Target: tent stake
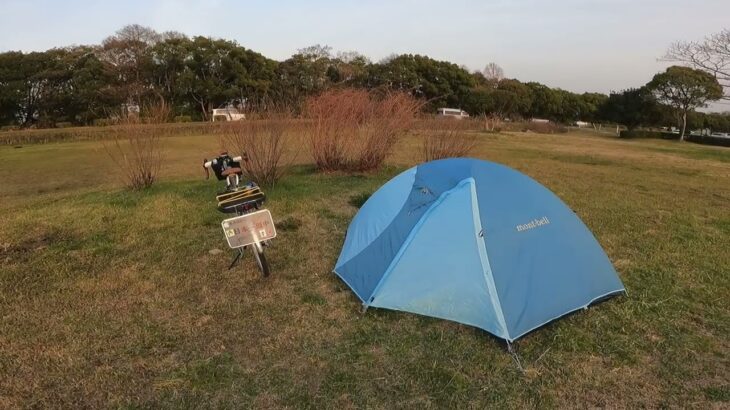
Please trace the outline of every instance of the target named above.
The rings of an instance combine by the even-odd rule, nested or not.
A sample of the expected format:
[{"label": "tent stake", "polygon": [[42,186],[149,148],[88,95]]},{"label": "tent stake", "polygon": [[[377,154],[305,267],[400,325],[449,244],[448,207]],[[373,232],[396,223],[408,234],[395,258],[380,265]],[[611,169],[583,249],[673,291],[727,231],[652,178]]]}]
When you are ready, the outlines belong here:
[{"label": "tent stake", "polygon": [[521,364],[521,362],[519,356],[516,351],[516,350],[508,340],[507,342],[508,352],[509,352],[513,359],[517,367],[524,376],[525,372],[525,371]]}]

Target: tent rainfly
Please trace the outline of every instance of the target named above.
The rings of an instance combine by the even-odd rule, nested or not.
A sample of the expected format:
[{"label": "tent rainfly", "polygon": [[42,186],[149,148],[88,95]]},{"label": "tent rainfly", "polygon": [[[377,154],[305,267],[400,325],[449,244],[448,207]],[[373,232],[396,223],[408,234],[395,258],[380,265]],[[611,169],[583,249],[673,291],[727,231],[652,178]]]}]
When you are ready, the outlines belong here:
[{"label": "tent rainfly", "polygon": [[450,320],[477,327],[510,342],[555,319],[625,290],[607,256],[595,238],[574,212],[549,190],[529,177],[503,165],[475,159],[460,158],[432,161],[407,170],[386,183],[367,200],[349,226],[344,245],[334,270],[362,301],[364,307],[387,308]]}]

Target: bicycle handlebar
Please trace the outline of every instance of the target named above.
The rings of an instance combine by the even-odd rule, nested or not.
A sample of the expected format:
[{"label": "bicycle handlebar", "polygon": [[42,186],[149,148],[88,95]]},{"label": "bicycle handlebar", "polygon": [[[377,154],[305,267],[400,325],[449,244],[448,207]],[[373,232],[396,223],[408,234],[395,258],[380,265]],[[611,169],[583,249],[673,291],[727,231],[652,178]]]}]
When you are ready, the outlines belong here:
[{"label": "bicycle handlebar", "polygon": [[[203,167],[206,174],[206,180],[209,179],[209,169],[211,169],[213,165],[217,164],[218,160],[224,156],[228,156],[227,153],[223,153],[220,157],[210,160],[204,159],[203,162]],[[244,155],[240,156],[233,157],[231,158],[233,162],[237,162],[248,161],[248,156],[244,152]]]}]

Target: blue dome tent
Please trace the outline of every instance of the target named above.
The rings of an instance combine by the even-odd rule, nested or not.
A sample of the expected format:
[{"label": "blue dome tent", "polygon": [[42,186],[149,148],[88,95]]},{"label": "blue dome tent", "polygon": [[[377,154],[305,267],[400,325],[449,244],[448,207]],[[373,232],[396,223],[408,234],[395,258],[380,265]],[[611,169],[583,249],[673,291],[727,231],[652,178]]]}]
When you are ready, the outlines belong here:
[{"label": "blue dome tent", "polygon": [[608,258],[595,238],[574,212],[549,190],[527,176],[505,166],[481,160],[461,158],[433,161],[409,169],[389,181],[371,196],[352,221],[334,271],[362,301],[365,308],[372,306],[410,312],[450,320],[477,327],[510,342],[555,319],[617,293],[624,292],[624,288]]}]

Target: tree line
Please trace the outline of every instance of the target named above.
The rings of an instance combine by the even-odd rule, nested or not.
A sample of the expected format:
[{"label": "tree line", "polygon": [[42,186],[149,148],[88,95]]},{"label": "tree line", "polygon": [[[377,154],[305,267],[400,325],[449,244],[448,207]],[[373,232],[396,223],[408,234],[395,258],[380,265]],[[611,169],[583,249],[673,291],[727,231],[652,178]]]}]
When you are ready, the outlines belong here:
[{"label": "tree line", "polygon": [[[213,109],[231,103],[267,102],[295,108],[307,97],[335,87],[354,87],[405,91],[426,101],[425,109],[432,111],[437,107],[461,108],[473,115],[491,115],[503,118],[543,118],[560,123],[610,121],[630,126],[678,125],[683,117],[692,128],[698,122],[729,130],[728,115],[708,115],[696,113],[694,109],[717,97],[717,90],[706,77],[703,94],[689,104],[681,103],[660,92],[660,82],[655,81],[640,89],[611,93],[575,93],[538,83],[506,78],[501,68],[492,62],[482,71],[472,72],[455,64],[419,55],[395,55],[375,63],[357,52],[333,52],[331,48],[318,45],[302,49],[284,61],[275,61],[231,41],[200,36],[191,37],[175,32],[159,33],[147,27],[128,25],[97,45],[56,48],[42,52],[0,52],[0,125],[51,127],[61,123],[83,125],[107,118],[122,110],[130,110],[161,101],[170,106],[176,116],[193,120],[208,120]],[[681,69],[690,70],[680,82],[697,73],[707,73],[700,67]],[[675,84],[664,90],[678,92]]]}]

